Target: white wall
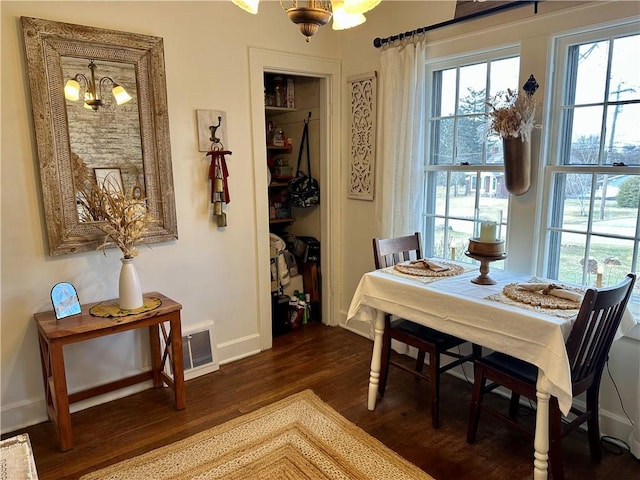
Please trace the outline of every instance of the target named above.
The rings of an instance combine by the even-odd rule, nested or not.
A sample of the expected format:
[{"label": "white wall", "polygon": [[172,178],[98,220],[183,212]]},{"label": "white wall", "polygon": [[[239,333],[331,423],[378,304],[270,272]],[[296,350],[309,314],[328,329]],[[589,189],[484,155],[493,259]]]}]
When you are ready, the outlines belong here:
[{"label": "white wall", "polygon": [[[257,262],[257,226],[268,218],[256,215],[248,47],[258,47],[314,57],[342,60],[343,85],[348,76],[379,69],[379,50],[372,46],[373,39],[444,21],[453,16],[454,2],[384,2],[368,15],[367,24],[341,33],[325,27],[307,44],[276,2],[261,2],[259,15],[250,16],[227,1],[199,2],[90,2],[42,2],[1,2],[2,101],[1,164],[1,326],[1,432],[46,420],[40,364],[33,313],[50,309],[49,290],[57,281],[66,280],[76,285],[83,303],[117,297],[118,251],[95,252],[49,257],[47,251],[35,147],[19,17],[29,16],[164,37],[172,153],[179,234],[178,241],[153,245],[153,250],[143,249],[136,263],[145,290],[158,290],[182,303],[184,327],[214,319],[221,364],[259,350],[257,277],[260,266]],[[536,48],[539,41],[546,47],[548,26],[588,24],[627,16],[638,12],[635,2],[620,2],[602,7],[589,2],[589,6],[549,22],[544,9],[560,8],[556,2],[541,2],[538,22],[525,29],[492,29],[509,20],[532,16],[531,6],[429,33],[428,39],[437,47],[450,36],[469,34],[450,48],[466,48],[505,39],[523,40],[523,48]],[[378,192],[383,179],[376,178],[376,200],[370,202],[347,199],[348,161],[342,160],[343,211],[333,227],[342,231],[331,247],[343,261],[333,288],[343,320],[361,273],[373,269],[371,239],[376,233]],[[83,389],[98,381],[111,380],[145,367],[147,355],[144,334],[124,334],[65,347],[70,391]],[[229,227],[219,231],[210,217],[206,159],[197,149],[195,109],[211,109],[227,111],[231,200],[228,210]],[[622,389],[625,406],[633,417],[638,387],[639,348],[636,340],[626,339],[612,350],[613,373]],[[625,429],[625,419],[609,384],[605,382],[603,411]],[[528,194],[513,208],[527,219],[537,197]],[[544,64],[522,66],[524,71],[534,71],[539,81],[546,76]],[[349,98],[343,102],[342,125],[348,125]],[[341,141],[344,159],[348,158],[348,136]],[[510,268],[527,269],[528,265],[512,264]],[[476,38],[473,32],[488,29]]]},{"label": "white wall", "polygon": [[[640,15],[640,5],[636,2],[554,2],[539,2],[537,16],[533,12],[533,5],[527,5],[489,16],[432,31],[427,33],[428,58],[433,59],[505,45],[520,44],[521,51],[528,60],[521,63],[521,86],[532,72],[540,84],[538,94],[541,98],[547,93],[547,58],[551,44],[551,38],[555,33]],[[453,16],[454,8],[453,2],[430,2],[383,2],[382,6],[367,14],[367,22],[361,27],[345,32],[342,57],[344,77],[380,69],[380,51],[372,46],[373,38],[381,38],[448,20]],[[363,272],[374,269],[371,242],[372,237],[379,235],[379,193],[384,180],[377,174],[375,198],[373,202],[344,199],[343,256],[345,261],[341,294],[342,324],[351,299]],[[539,161],[541,134],[534,131],[532,155],[533,165],[532,186],[528,194],[513,198],[509,219],[508,257],[506,269],[535,274],[536,256],[538,238],[536,212],[536,203],[542,200],[541,170],[542,166]],[[638,371],[640,363],[640,326],[636,326],[634,338],[626,337],[613,344],[610,358],[611,372],[619,388],[626,412],[637,422],[640,417],[640,386],[638,380]],[[611,381],[605,371],[601,391],[601,425],[602,431],[627,441],[632,426],[622,409]],[[347,326],[365,335],[370,335],[370,326],[352,322]],[[345,104],[343,125],[348,125],[349,104]],[[344,161],[344,189],[348,180],[348,162]],[[385,159],[378,156],[376,170],[380,172]],[[345,144],[342,152],[349,152]]]},{"label": "white wall", "polygon": [[[76,285],[82,303],[116,297],[120,253],[116,250],[49,257],[47,251],[32,119],[19,17],[27,16],[164,37],[173,168],[179,235],[178,241],[152,245],[152,249],[142,248],[136,262],[143,289],[160,291],[183,304],[183,326],[214,320],[221,363],[257,352],[260,348],[257,291],[259,269],[269,270],[257,264],[257,224],[269,218],[256,217],[248,49],[255,46],[316,57],[335,58],[339,55],[339,34],[325,27],[308,44],[276,2],[263,2],[258,16],[247,14],[229,2],[2,2],[2,68],[1,217],[2,226],[1,247],[1,400],[3,432],[46,419],[40,362],[33,313],[51,309],[49,289],[63,279]],[[141,332],[123,334],[65,347],[69,388],[72,392],[140,370],[147,366],[146,336]],[[209,212],[208,158],[197,150],[196,109],[222,110],[227,112],[228,137],[231,202],[227,208],[228,228],[219,230]]]}]

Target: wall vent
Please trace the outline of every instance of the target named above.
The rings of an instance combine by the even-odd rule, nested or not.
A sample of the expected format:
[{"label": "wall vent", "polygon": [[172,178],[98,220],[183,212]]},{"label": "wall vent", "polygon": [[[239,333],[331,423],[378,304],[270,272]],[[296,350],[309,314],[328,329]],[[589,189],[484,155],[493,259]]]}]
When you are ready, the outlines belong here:
[{"label": "wall vent", "polygon": [[[184,378],[186,380],[219,370],[219,361],[215,343],[214,326],[214,322],[209,322],[187,327],[187,329],[182,331],[182,342],[183,356]],[[165,372],[169,375],[171,375],[170,367],[167,363],[165,367]]]}]

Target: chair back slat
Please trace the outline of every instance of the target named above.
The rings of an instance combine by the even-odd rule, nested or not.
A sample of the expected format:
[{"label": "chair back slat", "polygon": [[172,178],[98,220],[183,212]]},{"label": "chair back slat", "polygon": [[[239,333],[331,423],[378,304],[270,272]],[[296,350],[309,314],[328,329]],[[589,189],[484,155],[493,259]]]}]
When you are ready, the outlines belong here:
[{"label": "chair back slat", "polygon": [[599,380],[612,343],[630,297],[636,277],[630,273],[622,282],[615,286],[601,289],[590,289],[586,292],[575,322],[566,344],[574,389],[574,395],[583,391],[591,385],[594,380]]},{"label": "chair back slat", "polygon": [[412,235],[386,239],[374,238],[373,243],[375,267],[377,269],[388,267],[404,261],[413,260],[422,258],[421,240],[420,233],[417,232]]}]

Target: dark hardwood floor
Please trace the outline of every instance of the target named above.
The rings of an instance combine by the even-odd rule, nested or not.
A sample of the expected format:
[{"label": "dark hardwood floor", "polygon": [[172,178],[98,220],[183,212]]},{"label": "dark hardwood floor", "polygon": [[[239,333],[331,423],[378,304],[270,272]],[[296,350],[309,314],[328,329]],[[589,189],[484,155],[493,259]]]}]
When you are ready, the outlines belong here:
[{"label": "dark hardwood floor", "polygon": [[[481,420],[476,444],[468,445],[465,440],[471,385],[445,374],[441,390],[441,426],[437,431],[431,427],[427,385],[396,368],[391,371],[386,393],[374,411],[367,411],[366,404],[369,368],[372,342],[341,328],[324,326],[316,323],[274,339],[273,349],[221,367],[219,371],[187,381],[187,409],[175,412],[170,389],[149,390],[72,414],[75,447],[64,454],[58,450],[50,421],[5,436],[27,432],[30,436],[40,480],[58,480],[75,479],[86,473],[181,439],[256,409],[304,389],[310,389],[345,417],[439,480],[504,479],[512,480],[532,478],[533,440],[523,433],[512,429],[486,414]],[[596,465],[590,459],[586,434],[580,431],[568,436],[563,443],[566,479],[618,480],[640,478],[640,464],[628,451],[617,455],[605,450],[603,461]],[[491,402],[507,404],[506,400],[490,394]]]}]

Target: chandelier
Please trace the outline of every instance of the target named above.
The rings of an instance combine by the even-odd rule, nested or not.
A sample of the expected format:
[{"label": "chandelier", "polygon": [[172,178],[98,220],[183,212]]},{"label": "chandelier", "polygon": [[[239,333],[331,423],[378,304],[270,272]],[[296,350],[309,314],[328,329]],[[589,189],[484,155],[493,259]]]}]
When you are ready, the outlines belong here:
[{"label": "chandelier", "polygon": [[[320,27],[326,24],[333,18],[332,29],[339,30],[351,28],[364,23],[366,19],[363,14],[377,6],[382,0],[280,0],[280,4],[287,14],[290,20],[297,25],[307,41],[317,32]],[[259,0],[232,0],[232,2],[247,12],[254,14],[258,13]]]},{"label": "chandelier", "polygon": [[65,98],[71,101],[77,101],[80,97],[80,83],[82,83],[85,89],[84,100],[84,107],[96,111],[104,104],[102,92],[103,85],[107,84],[111,84],[112,88],[112,93],[116,101],[117,105],[121,105],[131,100],[132,98],[123,87],[107,76],[103,77],[96,81],[95,74],[96,66],[93,60],[90,60],[88,67],[90,71],[90,78],[87,78],[83,73],[78,73],[72,78],[67,81],[64,88]]}]

